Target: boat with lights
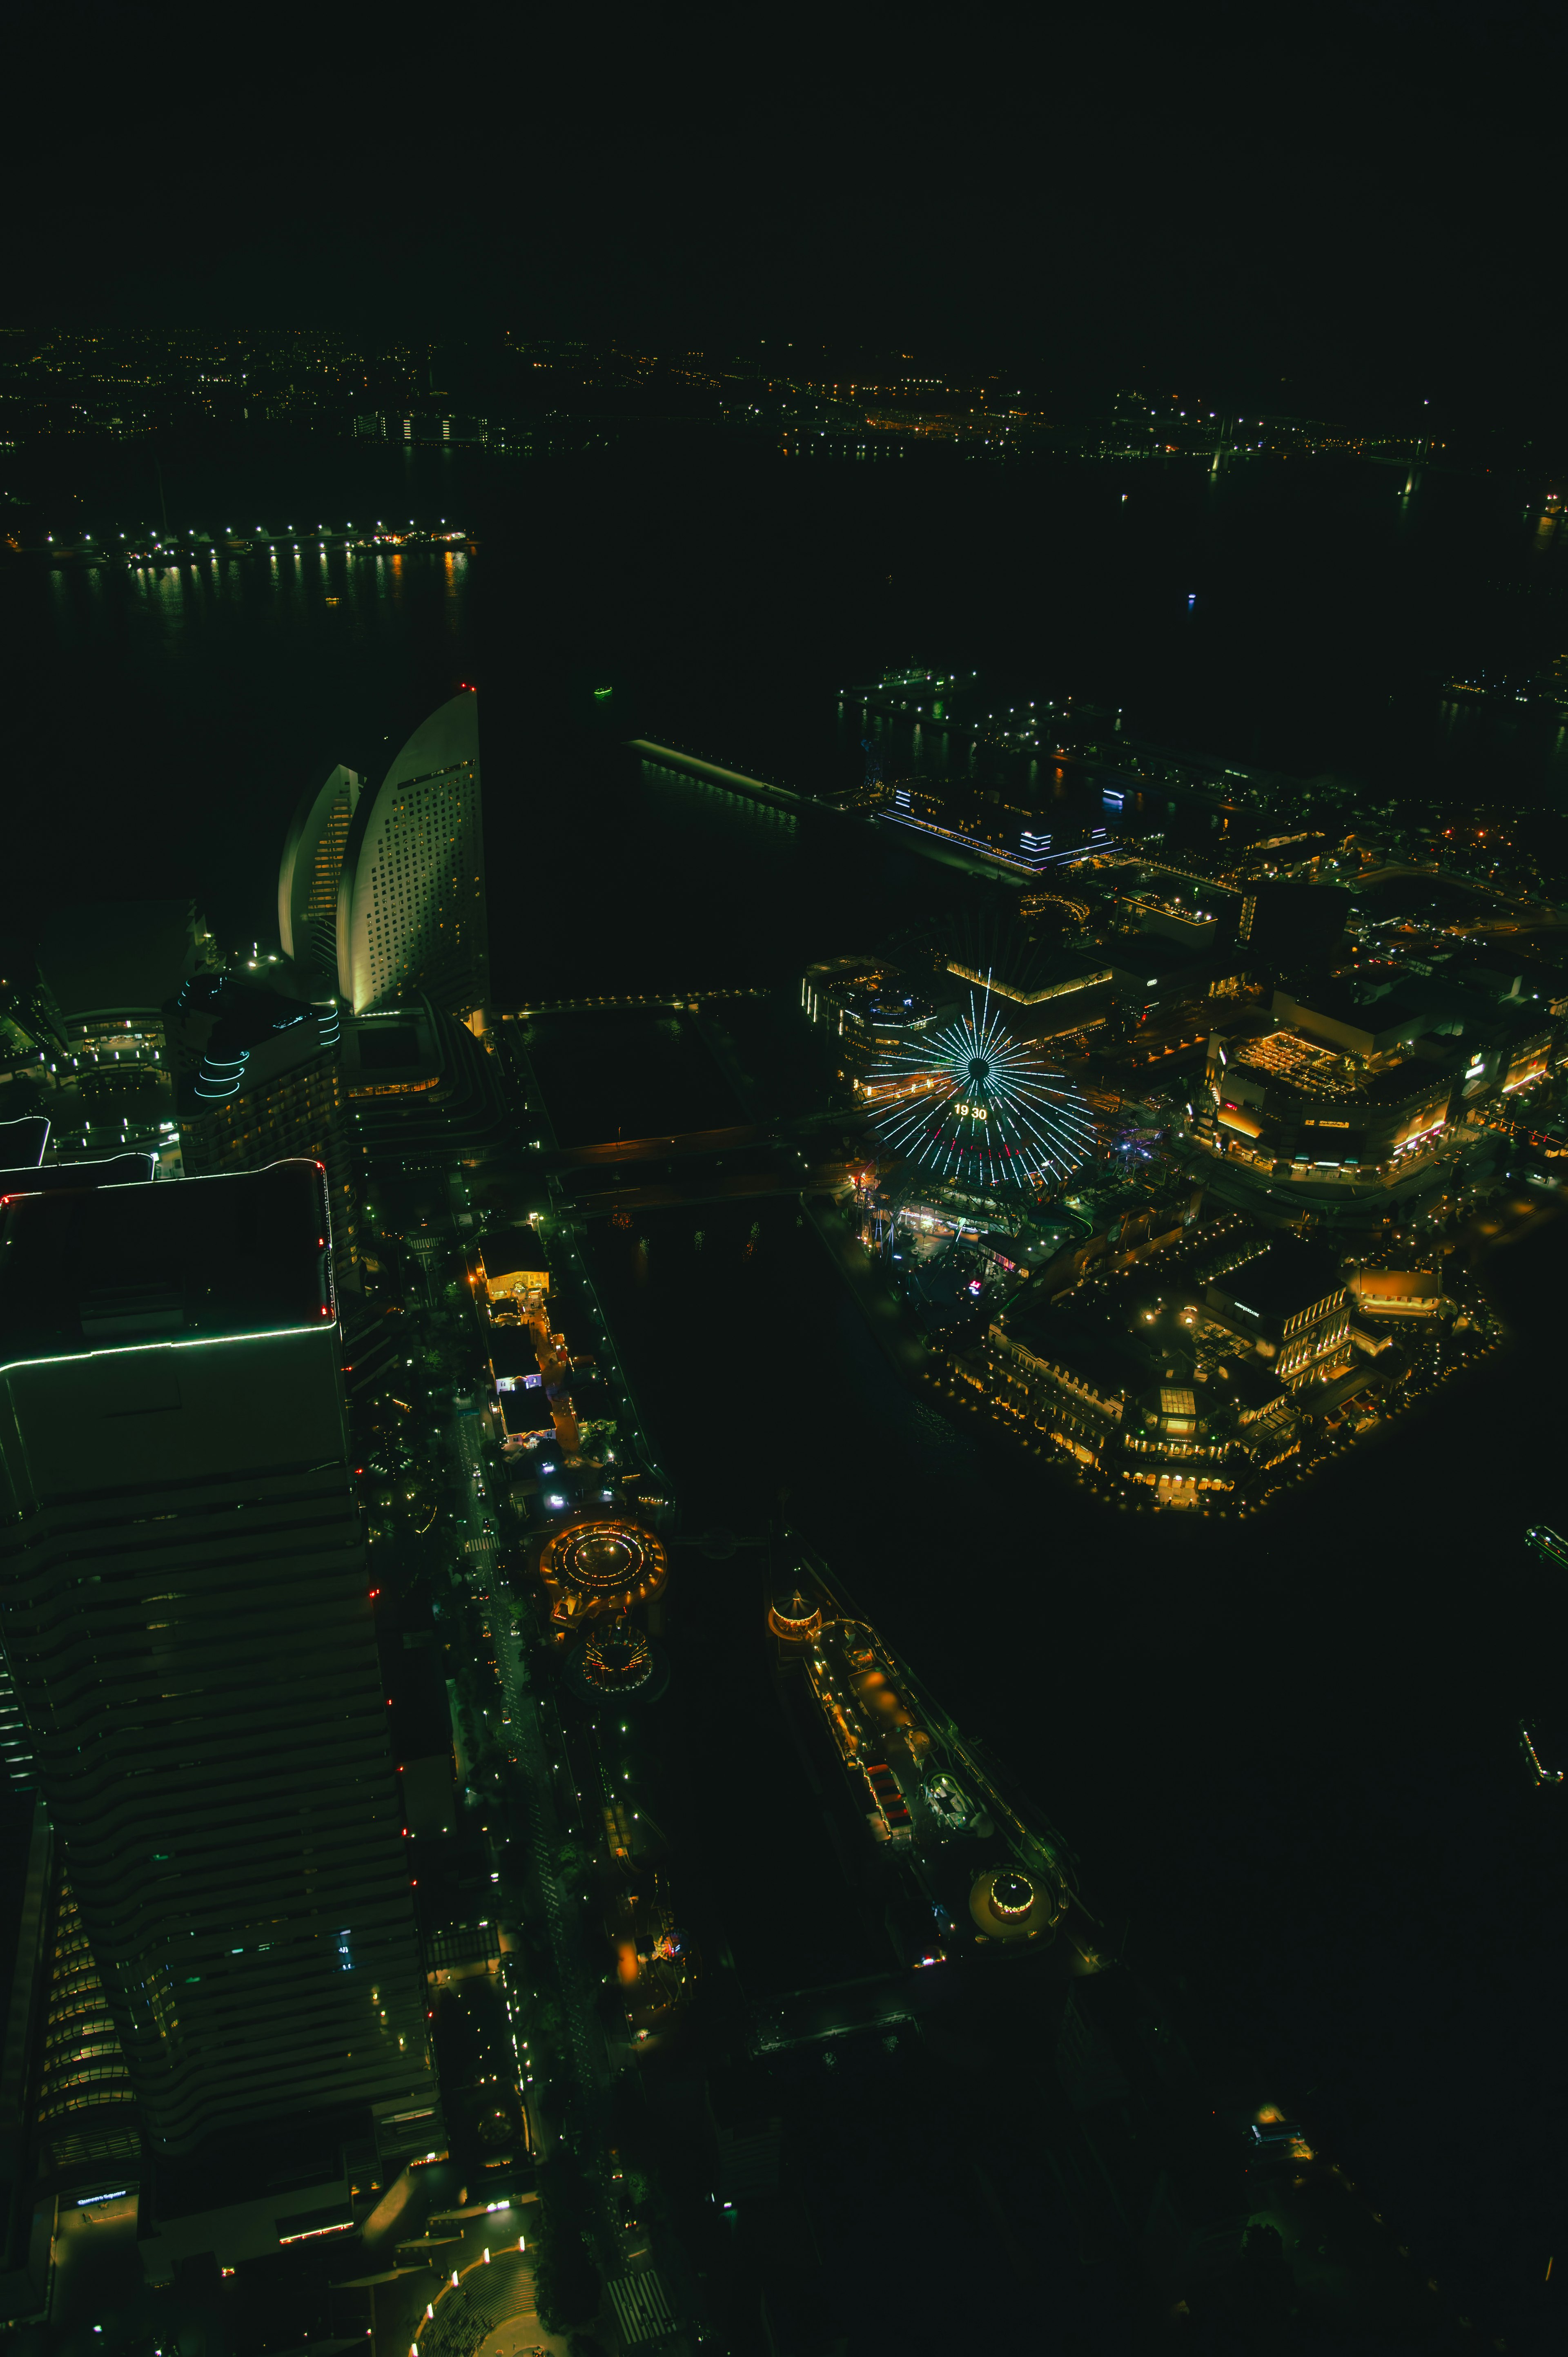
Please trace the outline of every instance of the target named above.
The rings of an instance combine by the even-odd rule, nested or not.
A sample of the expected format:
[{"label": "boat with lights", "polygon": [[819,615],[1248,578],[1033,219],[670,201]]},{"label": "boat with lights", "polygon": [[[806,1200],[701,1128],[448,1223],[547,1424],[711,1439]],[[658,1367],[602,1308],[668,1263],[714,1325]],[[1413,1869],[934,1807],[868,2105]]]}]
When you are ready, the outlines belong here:
[{"label": "boat with lights", "polygon": [[919,1968],[977,1956],[1050,1956],[1056,1971],[1082,1975],[1105,1968],[1103,1929],[1079,1897],[1076,1860],[1059,1832],[982,1744],[962,1733],[881,1635],[837,1594],[820,1558],[797,1544],[787,1580],[768,1598],[767,1620],[780,1700],[812,1781],[823,1785],[837,1819],[856,1824],[845,1851],[864,1901],[877,1902],[901,1963]]}]

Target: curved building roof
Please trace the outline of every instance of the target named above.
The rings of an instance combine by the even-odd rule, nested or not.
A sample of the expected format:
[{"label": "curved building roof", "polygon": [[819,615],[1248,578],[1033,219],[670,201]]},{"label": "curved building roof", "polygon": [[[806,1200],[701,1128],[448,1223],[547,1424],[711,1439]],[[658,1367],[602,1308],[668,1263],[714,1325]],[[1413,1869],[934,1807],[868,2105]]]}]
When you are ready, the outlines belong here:
[{"label": "curved building roof", "polygon": [[374,794],[360,792],[347,841],[336,904],[338,989],[358,1015],[420,990],[464,1017],[483,1006],[488,989],[488,952],[476,694],[467,690],[437,709],[407,740]]},{"label": "curved building roof", "polygon": [[305,791],[287,833],[279,875],[278,921],[283,952],[312,987],[334,987],[337,971],[337,910],[339,881],[349,828],[360,797],[360,780],[357,773],[339,763],[318,789]]}]

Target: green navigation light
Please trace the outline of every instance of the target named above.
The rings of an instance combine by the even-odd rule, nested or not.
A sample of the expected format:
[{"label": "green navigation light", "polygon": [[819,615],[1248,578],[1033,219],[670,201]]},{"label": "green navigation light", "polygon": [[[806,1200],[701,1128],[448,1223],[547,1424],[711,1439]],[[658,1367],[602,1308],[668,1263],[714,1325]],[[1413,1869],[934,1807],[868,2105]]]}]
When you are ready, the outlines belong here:
[{"label": "green navigation light", "polygon": [[607,698],[613,694],[614,691],[613,686],[604,686],[594,689],[594,694],[596,700]]}]

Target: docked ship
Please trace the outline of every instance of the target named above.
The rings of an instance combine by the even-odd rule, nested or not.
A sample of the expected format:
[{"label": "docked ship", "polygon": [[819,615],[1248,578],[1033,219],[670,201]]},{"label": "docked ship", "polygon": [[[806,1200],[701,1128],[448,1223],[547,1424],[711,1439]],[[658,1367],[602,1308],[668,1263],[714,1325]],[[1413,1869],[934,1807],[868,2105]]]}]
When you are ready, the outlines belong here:
[{"label": "docked ship", "polygon": [[858,1820],[864,1846],[855,1857],[864,1897],[882,1900],[885,1922],[902,1963],[919,1968],[980,1956],[1050,1955],[1057,1972],[1087,1975],[1105,1968],[1101,1927],[1078,1895],[1076,1861],[1061,1835],[984,1751],[937,1707],[882,1636],[839,1600],[820,1561],[800,1548],[788,1586],[770,1597],[766,1618],[782,1704],[809,1762],[837,1783],[841,1816]]}]

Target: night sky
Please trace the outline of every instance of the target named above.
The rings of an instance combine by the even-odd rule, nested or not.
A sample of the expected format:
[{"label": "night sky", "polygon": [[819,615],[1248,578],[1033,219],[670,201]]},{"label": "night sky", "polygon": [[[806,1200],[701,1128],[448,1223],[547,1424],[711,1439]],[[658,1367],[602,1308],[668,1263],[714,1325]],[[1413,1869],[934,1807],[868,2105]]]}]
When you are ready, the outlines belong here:
[{"label": "night sky", "polygon": [[1564,340],[1554,272],[1562,204],[1553,117],[1568,58],[1568,18],[1561,7],[1395,4],[1351,8],[817,11],[614,10],[542,24],[541,11],[430,12],[424,21],[263,11],[215,39],[210,15],[113,7],[9,9],[15,116],[7,142],[23,219],[8,255],[12,317],[348,326],[452,336],[467,326],[641,339],[649,347],[908,352],[952,372],[1016,378],[1019,393],[1056,404],[1125,382],[1305,414],[1407,414],[1431,400],[1444,419],[1549,434]]}]

